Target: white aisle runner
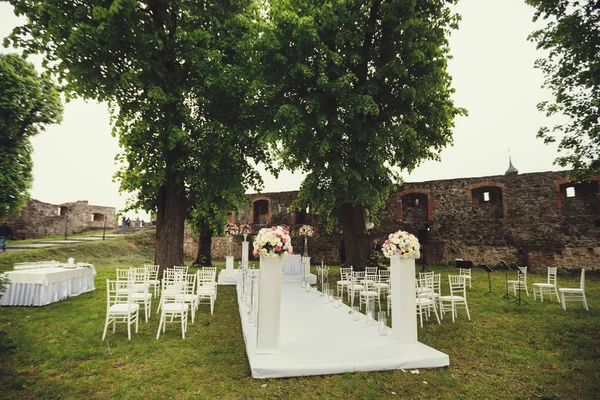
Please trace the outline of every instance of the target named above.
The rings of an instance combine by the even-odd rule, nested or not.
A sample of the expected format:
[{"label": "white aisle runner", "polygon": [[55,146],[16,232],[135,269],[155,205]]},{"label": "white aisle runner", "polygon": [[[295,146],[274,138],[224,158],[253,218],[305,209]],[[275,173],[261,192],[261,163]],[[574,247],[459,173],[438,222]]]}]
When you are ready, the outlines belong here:
[{"label": "white aisle runner", "polygon": [[367,326],[364,315],[357,323],[348,312],[350,307],[343,305],[339,308],[334,308],[332,303],[326,305],[319,292],[306,292],[299,283],[284,283],[282,287],[281,326],[280,337],[280,352],[276,354],[254,354],[256,343],[256,327],[250,323],[246,305],[240,302],[241,284],[237,288],[240,313],[243,331],[252,377],[257,378],[275,378],[346,373],[346,372],[445,367],[449,365],[449,356],[421,343],[411,346],[400,346],[391,341],[391,330],[387,336],[379,336],[376,321],[373,326]]}]

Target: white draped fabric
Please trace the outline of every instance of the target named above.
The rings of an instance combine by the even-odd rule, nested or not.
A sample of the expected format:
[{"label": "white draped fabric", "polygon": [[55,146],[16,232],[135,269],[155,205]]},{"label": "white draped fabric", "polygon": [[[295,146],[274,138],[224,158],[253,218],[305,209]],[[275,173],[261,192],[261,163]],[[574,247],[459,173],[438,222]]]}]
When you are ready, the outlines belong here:
[{"label": "white draped fabric", "polygon": [[301,255],[293,254],[295,255],[289,255],[283,258],[284,262],[283,275],[302,275],[302,268]]},{"label": "white draped fabric", "polygon": [[6,285],[6,290],[0,300],[0,305],[5,306],[42,306],[84,293],[95,290],[94,279],[96,272],[93,266],[86,267],[60,268],[56,267],[15,271],[5,273],[11,283]]}]

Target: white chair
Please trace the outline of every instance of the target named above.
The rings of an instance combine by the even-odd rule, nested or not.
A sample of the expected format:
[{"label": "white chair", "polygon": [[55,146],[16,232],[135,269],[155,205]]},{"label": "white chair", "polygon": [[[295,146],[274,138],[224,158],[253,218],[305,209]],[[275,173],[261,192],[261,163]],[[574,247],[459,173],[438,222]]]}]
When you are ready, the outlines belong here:
[{"label": "white chair", "polygon": [[525,290],[528,297],[529,295],[527,284],[527,271],[528,267],[527,266],[523,267],[517,267],[518,269],[517,280],[507,280],[508,289],[513,291],[514,296],[517,296],[517,290]]},{"label": "white chair", "polygon": [[389,282],[390,280],[390,272],[392,271],[386,270],[379,270],[378,281],[373,284],[373,288],[378,292],[378,301],[381,308],[381,295],[383,294],[385,299],[388,293],[390,286]]},{"label": "white chair", "polygon": [[144,310],[145,317],[145,321],[147,324],[151,308],[151,302],[153,295],[149,291],[150,284],[148,284],[149,278],[149,272],[145,269],[140,269],[132,271],[132,278],[128,282],[128,286],[131,290],[130,301],[142,305]]},{"label": "white chair", "polygon": [[416,304],[416,311],[420,319],[420,324],[423,328],[423,314],[428,321],[431,311],[433,311],[439,324],[441,323],[437,309],[435,299],[435,295],[433,283],[433,273],[432,275],[428,275],[423,278],[419,279],[418,286],[419,288],[424,289],[417,293]]},{"label": "white chair", "polygon": [[160,268],[159,265],[157,265],[145,264],[144,267],[148,270],[149,274],[149,280],[148,282],[151,288],[155,289],[154,290],[153,296],[157,298],[157,292],[160,290],[161,286],[161,281],[159,277],[159,272]]},{"label": "white chair", "polygon": [[359,310],[362,306],[362,304],[365,304],[365,312],[367,311],[368,303],[370,300],[377,302],[380,310],[381,310],[381,304],[379,300],[380,299],[379,292],[373,288],[374,283],[373,276],[369,276],[364,278],[362,282],[362,287],[359,292]]},{"label": "white chair", "polygon": [[552,299],[552,295],[555,294],[558,302],[560,302],[560,298],[558,294],[557,281],[557,267],[548,267],[547,272],[547,283],[533,283],[532,285],[534,297],[534,302],[536,299],[538,293],[543,303],[544,294],[549,295],[551,301]]},{"label": "white chair", "polygon": [[130,297],[132,293],[130,288],[124,292],[119,290],[122,286],[127,287],[127,281],[123,282],[106,279],[107,297],[107,312],[102,339],[103,341],[105,338],[109,324],[113,323],[113,334],[116,330],[116,323],[127,323],[128,340],[131,340],[131,325],[135,323],[135,332],[138,333],[138,317],[139,305],[130,301]]},{"label": "white chair", "polygon": [[[214,286],[214,299],[216,302],[218,291],[218,285],[216,280],[217,274],[217,268],[215,267],[202,267],[202,271],[208,274],[202,283],[203,286]],[[200,282],[197,284],[200,285]]]},{"label": "white chair", "polygon": [[196,292],[197,278],[197,274],[186,274],[186,283],[184,287],[184,291],[182,299],[185,303],[189,305],[189,309],[191,310],[191,319],[193,324],[195,321],[195,312],[198,306],[198,298]]},{"label": "white chair", "polygon": [[168,282],[163,280],[163,285],[161,293],[161,299],[162,303],[160,320],[156,338],[158,339],[162,330],[163,334],[166,330],[166,323],[181,322],[182,338],[185,339],[185,333],[187,330],[187,322],[189,305],[184,301],[184,297],[186,289],[186,282],[182,281]]},{"label": "white chair", "polygon": [[580,288],[559,288],[558,290],[561,295],[562,308],[566,311],[566,301],[583,301],[583,306],[588,312],[589,310],[586,299],[585,292],[585,269],[581,270],[580,284]]},{"label": "white chair", "polygon": [[472,288],[471,277],[471,268],[459,268],[459,275],[460,275],[465,277],[465,281],[468,282],[469,288]]},{"label": "white chair", "polygon": [[215,278],[213,272],[209,270],[205,271],[200,269],[197,273],[197,277],[196,300],[197,298],[196,307],[200,304],[210,304],[211,316],[214,312],[214,304],[216,300],[217,296],[217,286],[215,282]]},{"label": "white chair", "polygon": [[446,311],[450,311],[452,314],[452,319],[454,323],[457,315],[457,308],[461,307],[465,308],[469,321],[470,319],[470,315],[467,302],[466,291],[466,282],[463,275],[449,275],[449,279],[450,295],[442,296],[438,297],[440,312],[442,319]]},{"label": "white chair", "polygon": [[363,289],[363,282],[365,275],[365,271],[353,271],[350,275],[350,284],[348,288],[348,300],[351,304],[353,306],[355,294]]},{"label": "white chair", "polygon": [[348,290],[349,287],[351,282],[350,277],[351,272],[352,274],[353,268],[351,267],[347,268],[340,268],[340,277],[341,279],[336,282],[337,296],[343,297],[344,291],[344,289]]}]

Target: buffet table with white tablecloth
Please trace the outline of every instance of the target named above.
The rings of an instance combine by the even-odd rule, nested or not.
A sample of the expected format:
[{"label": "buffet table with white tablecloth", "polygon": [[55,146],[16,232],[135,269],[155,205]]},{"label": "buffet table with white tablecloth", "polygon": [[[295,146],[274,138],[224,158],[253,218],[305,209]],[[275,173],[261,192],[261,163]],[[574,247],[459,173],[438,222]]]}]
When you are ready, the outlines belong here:
[{"label": "buffet table with white tablecloth", "polygon": [[52,267],[11,271],[4,274],[10,282],[6,285],[6,290],[0,300],[0,306],[41,306],[45,305],[95,290],[94,279],[96,272],[92,264],[81,264],[84,266],[76,265],[65,265],[61,267]]}]

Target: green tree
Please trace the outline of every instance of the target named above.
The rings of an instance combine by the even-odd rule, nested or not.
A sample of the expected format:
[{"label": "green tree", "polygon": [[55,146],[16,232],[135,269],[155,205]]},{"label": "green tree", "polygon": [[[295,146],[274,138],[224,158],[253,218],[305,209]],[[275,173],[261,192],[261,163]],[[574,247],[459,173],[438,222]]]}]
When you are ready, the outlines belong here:
[{"label": "green tree", "polygon": [[262,95],[272,117],[265,120],[264,127],[268,130],[283,165],[293,170],[300,169],[307,174],[300,191],[298,206],[302,208],[309,204],[331,231],[340,222],[343,230],[347,265],[358,265],[367,258],[369,245],[365,227],[365,211],[373,216],[400,179],[398,169],[411,170],[424,159],[437,159],[442,148],[452,142],[453,117],[466,112],[454,106],[452,99],[451,79],[446,70],[449,51],[447,37],[451,29],[456,28],[458,17],[451,13],[447,5],[456,1],[428,0],[352,1],[281,0],[270,2],[269,25],[263,36],[262,47],[264,71]]},{"label": "green tree", "polygon": [[559,0],[526,0],[526,3],[536,8],[533,20],[548,20],[547,26],[532,33],[528,39],[537,43],[537,48],[547,50],[549,56],[536,61],[536,65],[545,75],[544,86],[550,89],[554,97],[553,101],[545,101],[538,104],[538,109],[549,116],[562,114],[568,118],[568,122],[558,124],[551,128],[543,127],[538,131],[538,137],[543,138],[546,143],[556,142],[557,136],[562,136],[558,148],[565,153],[554,160],[559,166],[573,168],[575,176],[583,180],[600,170],[600,0],[581,0],[577,1]]},{"label": "green tree", "polygon": [[[244,36],[251,25],[251,0],[235,0],[224,2],[192,2],[180,0],[96,0],[85,2],[10,0],[17,14],[26,16],[28,21],[24,26],[16,28],[8,41],[26,48],[28,52],[44,53],[50,70],[60,77],[68,94],[109,102],[115,120],[114,133],[118,135],[123,149],[120,159],[127,166],[117,174],[123,191],[137,192],[137,199],[129,206],[157,212],[156,262],[163,268],[183,262],[183,243],[184,223],[189,206],[187,197],[191,187],[189,178],[198,173],[194,156],[201,149],[211,148],[209,141],[213,140],[206,126],[214,122],[217,114],[206,114],[217,104],[229,104],[222,91],[212,89],[223,77],[219,74],[233,71],[225,66],[230,54],[244,48]],[[249,131],[239,132],[235,126],[228,132],[243,141]],[[233,88],[240,81],[230,75],[228,82]]]},{"label": "green tree", "polygon": [[32,167],[30,138],[36,135],[45,129],[45,125],[61,122],[63,109],[57,88],[48,76],[38,74],[33,65],[17,54],[0,54],[0,188],[0,220],[19,212],[29,196],[32,180]]}]

